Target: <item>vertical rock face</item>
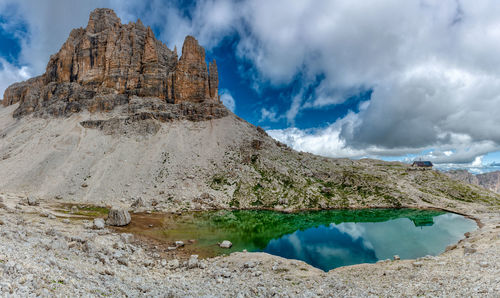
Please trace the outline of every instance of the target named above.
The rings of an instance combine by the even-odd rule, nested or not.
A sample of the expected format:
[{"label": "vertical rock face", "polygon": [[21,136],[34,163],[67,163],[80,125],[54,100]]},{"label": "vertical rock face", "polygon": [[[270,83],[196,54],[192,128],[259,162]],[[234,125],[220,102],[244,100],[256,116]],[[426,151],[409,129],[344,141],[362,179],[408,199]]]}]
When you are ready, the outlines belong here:
[{"label": "vertical rock face", "polygon": [[192,102],[196,103],[208,101],[218,102],[218,76],[215,61],[211,63],[208,71],[205,59],[205,51],[192,36],[186,37],[182,50],[182,55],[179,61],[176,51],[172,51],[164,44],[156,39],[150,27],[145,27],[139,19],[136,23],[123,24],[111,9],[96,9],[90,15],[87,27],[72,30],[68,39],[57,54],[51,56],[44,75],[11,86],[5,91],[3,105],[9,105],[19,102],[20,106],[13,115],[20,116],[31,113],[47,106],[52,106],[52,114],[60,115],[79,111],[85,108],[91,111],[112,109],[116,105],[127,103],[130,96],[159,98],[168,103]]},{"label": "vertical rock face", "polygon": [[207,67],[205,61],[205,51],[198,43],[195,38],[191,36],[187,36],[185,39],[182,50],[182,55],[176,67],[174,77],[174,94],[175,104],[184,101],[200,102],[210,97],[209,91],[208,74]]},{"label": "vertical rock face", "polygon": [[216,63],[215,59],[210,63],[209,64],[209,82],[210,98],[219,100],[220,101],[218,93],[218,82],[219,84],[218,77],[218,72]]}]

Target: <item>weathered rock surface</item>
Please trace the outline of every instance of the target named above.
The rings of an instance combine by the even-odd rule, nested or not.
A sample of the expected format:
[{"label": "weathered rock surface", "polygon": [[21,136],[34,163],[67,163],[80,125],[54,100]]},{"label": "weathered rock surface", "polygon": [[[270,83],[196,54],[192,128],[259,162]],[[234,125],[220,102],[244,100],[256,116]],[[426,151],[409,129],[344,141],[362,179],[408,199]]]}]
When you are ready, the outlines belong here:
[{"label": "weathered rock surface", "polygon": [[[205,61],[205,52],[194,37],[187,36],[182,49],[182,55],[178,61],[177,52],[171,50],[164,44],[156,39],[150,27],[145,27],[139,19],[136,23],[123,24],[111,9],[96,9],[91,13],[87,27],[72,30],[68,39],[56,54],[52,55],[43,75],[12,85],[5,91],[3,104],[7,106],[20,102],[19,106],[14,113],[15,118],[35,112],[37,116],[51,115],[56,116],[66,116],[85,109],[91,112],[100,111],[109,111],[120,105],[128,104],[132,96],[158,98],[162,103],[207,102],[220,105],[218,94],[218,73],[215,59],[208,68]],[[213,116],[220,117],[221,112]]]},{"label": "weathered rock surface", "polygon": [[232,243],[230,241],[226,240],[224,240],[219,246],[222,248],[230,248],[232,247]]},{"label": "weathered rock surface", "polygon": [[104,229],[105,227],[105,223],[104,219],[100,218],[95,218],[93,221],[93,228],[96,229]]},{"label": "weathered rock surface", "polygon": [[108,217],[105,223],[111,226],[125,226],[129,224],[131,220],[131,219],[130,215],[126,209],[116,208],[112,208],[109,212]]}]

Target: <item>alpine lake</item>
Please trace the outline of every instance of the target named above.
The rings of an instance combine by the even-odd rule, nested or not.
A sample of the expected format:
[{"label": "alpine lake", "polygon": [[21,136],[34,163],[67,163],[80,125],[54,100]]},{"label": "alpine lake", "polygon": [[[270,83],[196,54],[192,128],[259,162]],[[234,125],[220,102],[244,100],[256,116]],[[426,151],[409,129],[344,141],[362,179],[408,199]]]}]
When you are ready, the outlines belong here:
[{"label": "alpine lake", "polygon": [[[478,228],[475,221],[457,214],[434,210],[404,209],[362,209],[360,210],[331,210],[290,213],[251,210],[190,212],[179,214],[132,214],[132,224],[120,230],[172,245],[176,241],[182,240],[187,245],[182,248],[186,253],[197,254],[201,257],[211,257],[238,251],[263,252],[291,259],[301,260],[324,271],[343,266],[364,263],[374,263],[380,260],[391,259],[396,255],[403,259],[414,259],[428,255],[435,256],[445,251],[446,247],[464,238],[464,233],[472,231]],[[229,240],[234,245],[229,249],[223,249],[217,245],[224,240]]]}]

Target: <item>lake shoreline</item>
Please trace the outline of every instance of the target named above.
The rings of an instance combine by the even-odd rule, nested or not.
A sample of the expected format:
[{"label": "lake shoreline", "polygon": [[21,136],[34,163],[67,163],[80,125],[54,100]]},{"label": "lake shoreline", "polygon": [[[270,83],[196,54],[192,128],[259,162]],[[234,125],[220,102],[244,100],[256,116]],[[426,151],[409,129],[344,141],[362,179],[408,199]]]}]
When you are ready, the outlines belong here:
[{"label": "lake shoreline", "polygon": [[4,208],[0,208],[1,229],[0,236],[0,293],[22,296],[33,294],[41,296],[76,296],[80,295],[105,296],[165,296],[197,296],[204,295],[227,296],[267,296],[272,295],[305,296],[406,296],[423,295],[446,296],[496,296],[500,294],[499,278],[500,240],[500,217],[498,209],[476,204],[458,204],[453,213],[465,213],[481,221],[483,227],[473,232],[451,249],[438,256],[411,260],[389,261],[336,268],[326,273],[303,262],[285,259],[263,253],[234,253],[228,256],[197,260],[184,256],[176,256],[169,259],[161,255],[159,250],[126,234],[120,234],[111,229],[96,230],[88,227],[82,220],[72,219],[66,214],[55,214],[54,218],[42,217],[53,211],[50,204],[41,201],[39,206],[30,206],[24,203],[25,197],[4,193]]}]

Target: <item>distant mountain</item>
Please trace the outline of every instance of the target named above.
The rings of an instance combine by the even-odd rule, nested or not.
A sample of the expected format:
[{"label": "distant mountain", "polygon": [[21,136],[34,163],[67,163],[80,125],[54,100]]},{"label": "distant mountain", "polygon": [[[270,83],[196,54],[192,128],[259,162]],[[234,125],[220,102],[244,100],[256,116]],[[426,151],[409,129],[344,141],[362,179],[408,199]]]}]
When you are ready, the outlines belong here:
[{"label": "distant mountain", "polygon": [[487,173],[479,174],[473,174],[465,170],[452,170],[444,173],[453,179],[465,182],[483,187],[493,192],[500,193],[500,171],[491,172]]}]

